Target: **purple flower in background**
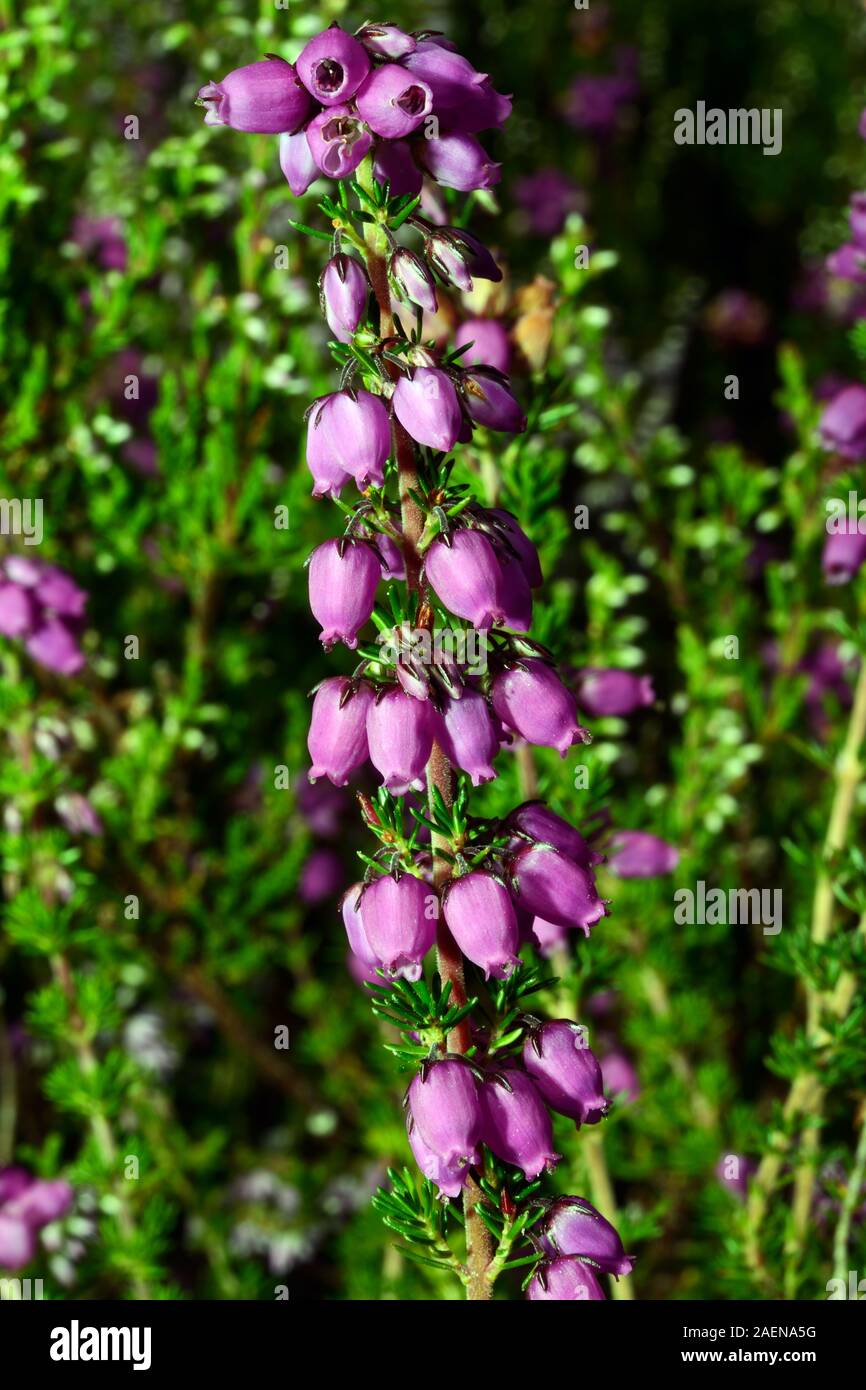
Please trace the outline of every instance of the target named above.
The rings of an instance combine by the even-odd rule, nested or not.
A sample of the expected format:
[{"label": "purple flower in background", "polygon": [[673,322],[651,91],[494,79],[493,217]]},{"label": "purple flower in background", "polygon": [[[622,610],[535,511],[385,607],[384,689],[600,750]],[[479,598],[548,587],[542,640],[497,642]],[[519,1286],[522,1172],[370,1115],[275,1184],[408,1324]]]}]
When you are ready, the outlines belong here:
[{"label": "purple flower in background", "polygon": [[10,1167],[0,1170],[0,1268],[14,1270],[23,1268],[35,1257],[37,1246],[37,1235],[43,1227],[63,1216],[72,1204],[73,1192],[69,1184],[62,1180],[45,1180],[35,1178],[21,1168]]},{"label": "purple flower in background", "polygon": [[518,850],[512,857],[510,867],[512,888],[519,904],[531,914],[567,928],[578,927],[588,936],[593,925],[606,915],[606,904],[598,895],[593,874],[556,850],[537,846],[528,846]]},{"label": "purple flower in background", "polygon": [[77,792],[62,793],[55,801],[55,808],[60,819],[68,831],[73,834],[87,834],[93,836],[101,836],[104,830],[103,823],[87,797]]},{"label": "purple flower in background", "polygon": [[859,243],[851,242],[843,244],[827,256],[825,262],[826,271],[829,275],[861,285],[866,283],[866,251]]},{"label": "purple flower in background", "polygon": [[306,129],[306,137],[313,157],[319,169],[333,178],[342,179],[353,173],[370,149],[374,138],[347,106],[328,107],[312,120]]},{"label": "purple flower in background", "polygon": [[77,635],[82,622],[87,595],[64,570],[28,556],[9,555],[0,564],[0,633],[9,637],[24,637],[27,653],[41,665],[58,674],[75,675],[84,667],[84,655],[80,648]]},{"label": "purple flower in background", "polygon": [[370,759],[381,775],[385,786],[396,795],[403,795],[411,788],[423,790],[425,769],[431,753],[436,730],[435,714],[429,702],[417,699],[398,688],[391,688],[371,704],[367,716],[367,733]]},{"label": "purple flower in background", "polygon": [[859,385],[850,385],[834,397],[823,412],[819,424],[819,431],[823,445],[848,459],[856,461],[866,457],[866,387]]},{"label": "purple flower in background", "polygon": [[389,259],[389,277],[399,296],[419,306],[431,314],[437,311],[437,299],[434,279],[426,264],[419,256],[403,247],[397,247]]},{"label": "purple flower in background", "polygon": [[311,39],[298,56],[296,67],[299,78],[309,93],[323,106],[332,107],[347,102],[358,90],[371,69],[371,60],[363,44],[335,24]]},{"label": "purple flower in background", "polygon": [[716,1166],[715,1173],[720,1182],[739,1199],[744,1200],[747,1194],[749,1179],[757,1170],[757,1163],[747,1156],[736,1154],[725,1154],[720,1157]]},{"label": "purple flower in background", "polygon": [[460,325],[454,336],[455,347],[471,346],[459,358],[461,365],[466,366],[480,365],[492,367],[505,375],[509,369],[511,357],[510,341],[507,328],[497,320],[476,318],[465,321]]},{"label": "purple flower in background", "polygon": [[625,716],[654,703],[655,695],[650,677],[636,675],[626,670],[587,668],[578,673],[577,702],[580,709],[595,717],[616,716]]},{"label": "purple flower in background", "polygon": [[309,775],[311,782],[324,775],[337,786],[346,786],[350,776],[368,757],[366,718],[373,701],[373,692],[370,686],[362,683],[356,689],[346,677],[331,677],[322,682],[314,697],[308,741],[308,747],[312,763]]},{"label": "purple flower in background", "polygon": [[198,102],[206,108],[205,123],[209,125],[227,125],[237,130],[254,133],[277,134],[296,131],[306,118],[310,108],[310,100],[291,63],[277,57],[270,57],[233,70],[218,83],[211,82],[199,89]]},{"label": "purple flower in background", "polygon": [[573,211],[584,211],[585,199],[575,181],[554,167],[546,167],[517,181],[515,188],[517,202],[528,219],[530,230],[540,237],[552,237],[560,231],[568,214]]},{"label": "purple flower in background", "polygon": [[866,247],[866,192],[856,192],[851,197],[849,207],[849,222],[853,240],[859,247]]},{"label": "purple flower in background", "polygon": [[640,90],[636,79],[636,55],[633,49],[620,49],[617,54],[616,71],[612,74],[583,74],[574,81],[569,92],[566,110],[566,120],[576,128],[602,138],[611,135],[619,124],[623,108],[636,100]]},{"label": "purple flower in background", "polygon": [[622,1276],[631,1273],[635,1257],[625,1254],[621,1240],[615,1228],[584,1198],[569,1196],[557,1197],[546,1212],[539,1225],[534,1228],[543,1249],[553,1257],[564,1255],[591,1260],[594,1265],[607,1274]]},{"label": "purple flower in background", "polygon": [[601,1061],[605,1090],[610,1096],[619,1096],[630,1103],[638,1099],[640,1092],[640,1085],[634,1066],[626,1054],[618,1050],[613,1050],[605,1055]]},{"label": "purple flower in background", "polygon": [[337,340],[346,344],[351,340],[365,312],[369,287],[365,271],[356,259],[341,252],[327,262],[320,280],[322,307],[328,325]]},{"label": "purple flower in background", "polygon": [[760,342],[765,338],[769,321],[768,307],[757,297],[742,289],[732,288],[723,291],[708,305],[705,314],[705,321],[708,331],[722,343],[750,346]]},{"label": "purple flower in background", "polygon": [[306,134],[303,130],[294,134],[281,132],[279,139],[279,164],[293,195],[299,197],[303,195],[318,176],[320,172],[307,140]]},{"label": "purple flower in background", "polygon": [[522,661],[520,666],[504,670],[495,677],[492,688],[493,708],[503,724],[528,742],[556,748],[563,759],[574,742],[590,742],[590,734],[579,724],[575,697],[563,684],[555,670],[540,660],[533,658]]},{"label": "purple flower in background", "polygon": [[314,850],[303,867],[298,886],[298,896],[305,905],[312,906],[335,896],[344,881],[345,876],[342,862],[339,856],[332,848],[321,847]]},{"label": "purple flower in background", "polygon": [[394,412],[401,425],[414,440],[433,449],[446,452],[452,448],[461,433],[462,417],[455,388],[449,376],[441,370],[433,367],[418,367],[411,378],[402,374],[392,397]]},{"label": "purple flower in background", "polygon": [[469,1065],[459,1059],[448,1058],[425,1065],[412,1081],[408,1093],[408,1113],[413,1127],[417,1129],[424,1143],[447,1166],[459,1165],[464,1167],[478,1162],[481,1138],[482,1118],[477,1082]]},{"label": "purple flower in background", "polygon": [[[344,816],[349,806],[349,800],[345,792],[327,782],[311,783],[305,774],[301,774],[296,784],[296,793],[298,808],[311,832],[315,835],[325,838],[335,838],[340,832]],[[257,782],[261,779],[262,769],[260,764],[257,769]]]},{"label": "purple flower in background", "polygon": [[322,543],[312,554],[309,564],[309,598],[311,610],[321,626],[320,640],[327,650],[338,640],[353,650],[358,644],[358,633],[370,619],[374,607],[377,587],[382,574],[382,564],[376,550],[366,542],[332,538]]},{"label": "purple flower in background", "polygon": [[563,1256],[539,1263],[527,1290],[527,1298],[531,1301],[605,1301],[605,1295],[597,1278],[591,1268],[573,1256]]},{"label": "purple flower in background", "polygon": [[858,572],[866,559],[866,529],[861,533],[856,522],[844,525],[828,535],[823,548],[821,563],[825,580],[829,585],[840,585],[850,582]]},{"label": "purple flower in background", "polygon": [[74,219],[71,239],[76,246],[102,269],[124,271],[128,261],[127,245],[120,220],[112,216],[93,218],[80,214]]},{"label": "purple flower in background", "polygon": [[449,762],[468,773],[474,787],[494,779],[496,774],[492,763],[499,749],[498,733],[486,699],[479,691],[468,687],[463,690],[460,699],[448,698],[444,705],[437,737]]},{"label": "purple flower in background", "polygon": [[518,923],[507,886],[483,870],[475,870],[450,881],[443,900],[443,913],[451,933],[464,955],[483,970],[486,978],[506,979],[519,964],[518,947]]},{"label": "purple flower in background", "polygon": [[405,68],[397,64],[385,64],[371,72],[357,93],[356,106],[361,117],[375,134],[388,139],[397,139],[411,134],[432,110],[432,93],[430,87],[419,78],[408,73]]},{"label": "purple flower in background", "polygon": [[585,1028],[568,1020],[555,1020],[547,1022],[530,1033],[523,1046],[523,1063],[548,1105],[560,1113],[572,1118],[577,1124],[596,1124],[606,1113],[610,1104],[604,1094],[602,1073],[598,1061],[588,1046]]},{"label": "purple flower in background", "polygon": [[677,848],[658,837],[646,832],[634,831],[619,831],[612,837],[608,868],[619,878],[637,878],[652,877],[673,872],[678,865],[680,856]]},{"label": "purple flower in background", "polygon": [[536,1178],[545,1170],[552,1170],[561,1156],[554,1151],[551,1119],[539,1092],[527,1074],[513,1066],[486,1078],[480,1088],[480,1099],[482,1118],[481,1139],[500,1159],[520,1169],[528,1181]]}]

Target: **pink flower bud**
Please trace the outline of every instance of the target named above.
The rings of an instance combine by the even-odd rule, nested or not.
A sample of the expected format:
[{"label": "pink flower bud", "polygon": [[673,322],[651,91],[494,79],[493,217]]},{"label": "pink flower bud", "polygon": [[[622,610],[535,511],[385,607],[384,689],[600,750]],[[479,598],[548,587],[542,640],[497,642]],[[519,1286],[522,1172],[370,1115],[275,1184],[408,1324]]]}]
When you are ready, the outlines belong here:
[{"label": "pink flower bud", "polygon": [[527,1298],[531,1301],[604,1301],[605,1295],[599,1282],[591,1268],[573,1256],[563,1256],[556,1259],[542,1262],[538,1267],[527,1289]]},{"label": "pink flower bud", "polygon": [[325,109],[310,122],[306,129],[306,137],[315,163],[322,172],[335,179],[344,179],[353,173],[370,149],[374,138],[348,106],[334,106]]},{"label": "pink flower bud", "polygon": [[486,700],[479,691],[465,687],[459,700],[448,697],[445,703],[437,736],[448,761],[469,774],[474,786],[493,780],[497,776],[492,764],[499,749],[498,732]]},{"label": "pink flower bud", "polygon": [[436,368],[418,367],[412,377],[402,375],[396,386],[393,398],[393,408],[398,420],[410,436],[419,443],[445,453],[452,448],[461,433],[462,417],[456,391],[452,382],[446,373]]},{"label": "pink flower bud", "polygon": [[511,352],[509,335],[504,325],[496,320],[475,318],[467,320],[459,326],[454,335],[455,348],[471,344],[459,359],[462,366],[480,365],[489,366],[507,375],[510,366]]},{"label": "pink flower bud", "polygon": [[587,668],[580,672],[577,688],[577,705],[592,716],[598,717],[630,715],[640,708],[652,705],[656,699],[651,678],[622,670]]},{"label": "pink flower bud", "polygon": [[417,154],[430,176],[442,186],[465,192],[491,188],[499,182],[501,175],[501,166],[490,159],[477,139],[472,134],[454,133],[419,142]]},{"label": "pink flower bud", "polygon": [[356,259],[342,252],[328,260],[320,280],[322,307],[329,327],[337,340],[343,343],[350,342],[365,312],[369,286],[365,271]]},{"label": "pink flower bud", "polygon": [[301,81],[313,97],[324,106],[331,107],[347,102],[357,91],[369,72],[371,64],[369,55],[358,39],[346,33],[335,24],[309,41],[299,55],[296,66]]},{"label": "pink flower bud", "polygon": [[313,496],[338,495],[351,475],[361,491],[370,486],[381,486],[384,480],[384,466],[391,448],[390,428],[387,411],[381,399],[360,388],[354,400],[347,392],[337,392],[323,398],[314,405],[308,418],[306,459],[315,481]]},{"label": "pink flower bud", "polygon": [[279,139],[279,161],[281,170],[289,185],[290,190],[295,197],[302,196],[318,176],[320,172],[312,153],[304,129],[294,134],[282,133]]},{"label": "pink flower bud", "polygon": [[620,831],[611,839],[611,853],[608,867],[612,873],[621,878],[637,878],[652,877],[673,872],[679,862],[679,852],[676,847],[649,833],[637,831]]},{"label": "pink flower bud", "polygon": [[588,937],[591,927],[606,914],[606,904],[598,897],[593,874],[556,850],[533,846],[517,850],[511,861],[511,878],[515,896],[522,907],[534,915],[566,927],[580,927]]},{"label": "pink flower bud", "polygon": [[634,1257],[625,1254],[621,1240],[615,1228],[584,1197],[562,1196],[555,1199],[534,1231],[539,1238],[543,1249],[553,1257],[562,1255],[588,1259],[605,1273],[618,1276],[628,1275],[633,1269]]},{"label": "pink flower bud", "polygon": [[578,831],[541,801],[531,801],[518,807],[509,814],[507,821],[507,826],[534,841],[548,843],[586,870],[605,860],[604,856],[593,850]]},{"label": "pink flower bud", "polygon": [[415,131],[432,109],[432,94],[428,85],[398,64],[389,63],[374,69],[366,79],[357,94],[355,104],[361,117],[375,134],[388,139],[404,137]]}]

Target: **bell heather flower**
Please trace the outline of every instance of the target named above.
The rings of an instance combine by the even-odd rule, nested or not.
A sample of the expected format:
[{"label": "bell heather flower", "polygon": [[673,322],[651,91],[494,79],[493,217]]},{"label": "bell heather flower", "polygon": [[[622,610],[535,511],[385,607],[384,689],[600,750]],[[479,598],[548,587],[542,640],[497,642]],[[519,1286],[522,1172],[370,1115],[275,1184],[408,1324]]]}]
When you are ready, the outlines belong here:
[{"label": "bell heather flower", "polygon": [[835,395],[823,412],[819,424],[819,431],[823,445],[850,460],[859,460],[866,457],[866,387],[859,385],[850,385]]},{"label": "bell heather flower", "polygon": [[676,847],[649,833],[637,831],[620,831],[611,839],[611,850],[608,867],[612,873],[621,878],[635,878],[652,877],[672,872],[679,863],[679,852]]},{"label": "bell heather flower", "polygon": [[338,640],[353,650],[358,644],[358,633],[370,619],[375,603],[376,590],[382,573],[381,561],[373,547],[364,541],[329,539],[316,548],[309,561],[309,599],[312,612],[321,625],[320,639],[327,650]]},{"label": "bell heather flower", "polygon": [[373,955],[378,958],[387,974],[414,981],[420,979],[423,957],[431,948],[435,938],[437,901],[431,887],[411,874],[405,874],[397,880],[388,875],[376,879],[364,889],[359,910],[364,934]]},{"label": "bell heather flower", "polygon": [[568,946],[568,928],[559,923],[552,923],[541,917],[535,916],[530,918],[531,923],[529,937],[540,954],[545,958],[549,958],[558,950]]},{"label": "bell heather flower", "polygon": [[605,1092],[612,1097],[620,1096],[624,1101],[633,1102],[639,1097],[640,1091],[638,1076],[632,1063],[623,1051],[616,1050],[605,1054],[601,1061]]},{"label": "bell heather flower", "polygon": [[100,817],[87,797],[76,791],[62,794],[56,798],[55,808],[60,819],[68,831],[73,834],[87,834],[93,836],[103,835],[104,827]]},{"label": "bell heather flower", "polygon": [[422,1173],[438,1186],[440,1197],[452,1199],[459,1197],[469,1175],[468,1165],[458,1160],[447,1163],[425,1142],[417,1125],[408,1124],[408,1141],[414,1157]]},{"label": "bell heather flower", "polygon": [[556,748],[563,758],[575,742],[590,742],[590,733],[579,724],[575,697],[563,684],[555,670],[537,658],[522,660],[521,666],[503,670],[493,679],[492,698],[494,710],[505,726],[532,744]]},{"label": "bell heather flower", "polygon": [[435,313],[437,309],[437,300],[434,280],[424,261],[414,253],[402,247],[398,247],[393,253],[389,262],[389,276],[400,297],[418,305],[429,313]]},{"label": "bell heather flower", "polygon": [[517,851],[511,861],[511,878],[515,894],[522,907],[534,915],[568,928],[580,927],[588,938],[592,926],[606,915],[606,904],[598,895],[592,873],[558,851],[538,846],[528,846]]},{"label": "bell heather flower", "polygon": [[468,1063],[455,1058],[445,1058],[425,1065],[412,1081],[408,1093],[408,1112],[424,1143],[448,1166],[458,1164],[464,1167],[478,1162],[482,1120],[477,1081]]},{"label": "bell heather flower", "polygon": [[384,466],[390,452],[391,440],[387,409],[380,398],[360,388],[354,399],[346,392],[340,391],[327,396],[315,403],[308,418],[306,460],[315,481],[313,496],[338,495],[350,475],[361,491],[370,486],[381,486],[384,480]]},{"label": "bell heather flower", "polygon": [[460,358],[460,363],[465,366],[489,366],[502,373],[508,373],[511,356],[510,342],[507,330],[503,324],[493,319],[474,318],[467,320],[459,326],[454,335],[455,348],[470,345]]},{"label": "bell heather flower", "polygon": [[588,870],[604,860],[604,856],[592,849],[578,831],[541,801],[532,801],[523,804],[511,812],[507,819],[506,826],[535,842],[545,842],[571,859],[581,867]]},{"label": "bell heather flower", "polygon": [[617,1276],[628,1275],[633,1269],[634,1257],[625,1254],[621,1240],[616,1230],[586,1199],[572,1196],[561,1196],[554,1201],[534,1230],[544,1250],[552,1257],[563,1255],[589,1259],[605,1273]]},{"label": "bell heather flower", "polygon": [[337,340],[345,344],[351,340],[365,312],[369,285],[365,271],[356,259],[343,253],[338,253],[326,264],[320,280],[322,308],[329,327]]},{"label": "bell heather flower", "polygon": [[0,634],[7,637],[20,637],[30,632],[35,626],[38,612],[33,598],[26,588],[14,583],[0,581]]},{"label": "bell heather flower", "polygon": [[597,1123],[607,1112],[609,1103],[604,1094],[602,1073],[598,1061],[588,1046],[585,1029],[569,1020],[555,1020],[546,1022],[530,1033],[523,1046],[523,1063],[548,1105],[560,1113],[572,1118],[577,1125]]},{"label": "bell heather flower", "polygon": [[526,427],[526,419],[519,404],[506,383],[499,378],[499,374],[489,368],[479,367],[464,371],[462,378],[463,394],[468,411],[474,422],[493,430],[514,433],[522,432]]},{"label": "bell heather flower", "polygon": [[480,143],[473,135],[456,133],[424,141],[419,156],[428,173],[442,186],[464,192],[491,188],[500,181],[502,166],[490,160]]},{"label": "bell heather flower", "polygon": [[367,717],[367,733],[370,759],[381,775],[388,790],[397,795],[404,795],[411,787],[421,791],[424,787],[424,774],[431,752],[436,729],[435,714],[429,701],[421,701],[405,693],[402,689],[392,688],[370,706]]},{"label": "bell heather flower", "polygon": [[363,883],[354,883],[341,898],[340,909],[351,952],[365,967],[372,972],[381,967],[381,962],[372,949],[366,936],[359,908],[359,899],[363,889]]},{"label": "bell heather flower", "polygon": [[70,1207],[73,1197],[72,1187],[64,1181],[36,1179],[19,1167],[9,1167],[0,1171],[0,1269],[17,1270],[29,1264],[36,1254],[38,1232],[45,1226],[63,1216]]},{"label": "bell heather flower", "polygon": [[529,632],[532,620],[532,594],[524,569],[517,558],[506,553],[500,556],[501,574],[499,589],[499,624],[516,632]]},{"label": "bell heather flower", "polygon": [[335,786],[346,786],[351,774],[367,760],[368,752],[366,717],[373,700],[373,692],[370,686],[362,683],[353,691],[351,680],[344,677],[331,677],[322,682],[315,694],[308,737],[308,747],[312,764],[308,775],[312,782],[325,775]]},{"label": "bell heather flower", "polygon": [[522,1170],[527,1181],[536,1178],[545,1170],[551,1170],[562,1156],[554,1151],[551,1119],[539,1092],[527,1074],[514,1066],[486,1078],[480,1089],[482,1121],[481,1140],[502,1160]]},{"label": "bell heather flower", "polygon": [[0,563],[0,633],[9,637],[23,637],[28,654],[46,668],[62,675],[73,675],[82,669],[85,659],[78,642],[77,633],[83,618],[87,595],[64,570],[28,556],[11,554]]},{"label": "bell heather flower", "polygon": [[396,386],[393,397],[394,412],[401,425],[416,442],[445,453],[452,448],[461,433],[462,417],[455,388],[449,376],[440,369],[422,366],[416,369],[411,377],[402,374]]},{"label": "bell heather flower", "polygon": [[859,531],[859,526],[857,522],[845,525],[829,534],[823,548],[821,563],[825,580],[828,584],[837,585],[848,583],[858,572],[866,559],[866,532]]},{"label": "bell heather flower", "polygon": [[502,601],[502,568],[493,545],[482,533],[462,528],[453,533],[449,542],[440,537],[432,541],[425,558],[425,576],[440,600],[451,612],[483,630],[503,621]]},{"label": "bell heather flower", "polygon": [[375,134],[384,138],[395,139],[407,136],[415,130],[432,110],[432,92],[427,84],[398,64],[390,63],[374,69],[366,79],[357,94],[355,104],[361,117]]},{"label": "bell heather flower", "polygon": [[655,695],[651,678],[647,676],[639,676],[625,670],[586,668],[578,673],[577,698],[578,707],[594,717],[625,716],[654,703]]},{"label": "bell heather flower", "polygon": [[534,588],[540,586],[543,580],[537,549],[512,514],[503,508],[490,508],[488,512],[489,517],[493,518],[506,537],[509,544],[514,551],[523,569],[530,586]]},{"label": "bell heather flower", "polygon": [[443,900],[443,913],[451,933],[464,955],[485,971],[485,978],[506,979],[520,963],[518,954],[518,926],[510,895],[505,885],[483,870],[475,870],[449,881]]},{"label": "bell heather flower", "polygon": [[282,133],[279,138],[279,164],[293,195],[299,197],[303,195],[318,176],[320,172],[312,153],[304,131],[294,134]]},{"label": "bell heather flower", "polygon": [[490,781],[496,777],[492,762],[499,750],[499,737],[487,701],[479,691],[466,687],[458,700],[448,697],[443,708],[437,738],[449,762],[468,773],[474,787]]},{"label": "bell heather flower", "polygon": [[416,195],[421,192],[423,180],[422,171],[413,158],[409,145],[403,141],[377,142],[373,156],[373,174],[380,183],[390,183],[392,196]]},{"label": "bell heather flower", "polygon": [[205,123],[209,125],[227,125],[237,130],[252,133],[277,134],[296,131],[304,121],[310,109],[309,94],[298,80],[295,69],[289,62],[277,57],[270,57],[234,70],[219,82],[205,84],[198,93],[198,102],[206,107]]},{"label": "bell heather flower", "polygon": [[323,106],[330,107],[345,103],[354,95],[370,71],[371,60],[363,45],[354,37],[346,33],[335,24],[309,41],[299,55],[296,64],[298,76],[310,94]]},{"label": "bell heather flower", "polygon": [[527,1290],[527,1298],[531,1301],[605,1301],[605,1296],[601,1286],[592,1269],[573,1256],[563,1256],[539,1263]]},{"label": "bell heather flower", "polygon": [[415,76],[423,80],[432,90],[434,110],[444,129],[475,132],[502,125],[511,113],[511,99],[494,91],[487,75],[477,72],[469,61],[433,37],[418,41],[414,52],[404,58],[404,66]]},{"label": "bell heather flower", "polygon": [[25,641],[25,646],[30,656],[48,669],[62,675],[73,675],[78,673],[84,665],[84,656],[75,637],[66,625],[59,619],[51,617],[45,620]]},{"label": "bell heather flower", "polygon": [[370,149],[374,138],[348,106],[328,107],[317,115],[306,128],[306,137],[313,157],[319,169],[334,179],[343,179],[353,173]]}]

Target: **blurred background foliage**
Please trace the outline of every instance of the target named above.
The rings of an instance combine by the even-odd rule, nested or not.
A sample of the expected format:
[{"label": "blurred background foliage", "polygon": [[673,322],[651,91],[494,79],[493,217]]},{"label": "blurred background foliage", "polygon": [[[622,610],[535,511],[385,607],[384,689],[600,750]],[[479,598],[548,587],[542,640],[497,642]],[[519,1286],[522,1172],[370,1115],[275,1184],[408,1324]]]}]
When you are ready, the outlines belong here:
[{"label": "blurred background foliage", "polygon": [[[511,508],[540,545],[547,575],[536,631],[569,664],[637,667],[653,674],[659,704],[633,719],[595,721],[586,791],[576,784],[577,756],[510,759],[482,802],[493,813],[536,791],[577,824],[602,811],[613,827],[653,831],[681,848],[676,884],[783,888],[784,931],[673,923],[671,879],[603,880],[613,915],[553,966],[561,979],[546,1006],[588,1021],[604,1051],[628,1058],[638,1082],[598,1133],[557,1130],[556,1190],[584,1193],[621,1225],[637,1298],[824,1297],[863,1092],[862,1008],[856,1002],[820,1055],[831,1096],[814,1161],[820,1178],[806,1242],[791,1235],[788,1166],[751,1250],[742,1197],[715,1176],[719,1158],[765,1154],[789,1082],[812,1056],[802,1023],[802,991],[862,970],[862,865],[854,855],[835,863],[840,931],[820,953],[810,941],[810,910],[850,692],[844,677],[823,686],[803,663],[824,642],[853,663],[862,647],[859,587],[827,591],[818,568],[826,497],[847,491],[815,443],[815,385],[829,374],[860,375],[845,304],[816,312],[802,287],[809,265],[841,240],[846,197],[862,178],[864,13],[848,0],[740,0],[704,11],[685,0],[588,6],[395,1],[386,15],[247,0],[70,0],[64,7],[0,0],[0,393],[3,496],[45,499],[44,559],[63,565],[89,593],[83,673],[58,678],[0,638],[4,929],[0,941],[0,1159],[70,1176],[80,1196],[41,1257],[54,1296],[270,1297],[368,1299],[454,1297],[447,1281],[401,1259],[368,1201],[388,1166],[408,1161],[399,1101],[405,1085],[347,968],[336,902],[361,841],[350,796],[305,793],[307,689],[342,666],[319,653],[302,562],[337,517],[310,499],[302,445],[305,406],[334,385],[315,293],[324,247],[293,232],[288,217],[318,225],[315,190],[297,205],[278,170],[275,139],[206,128],[193,102],[200,84],[270,51],[290,57],[327,22],[387,18],[408,28],[440,28],[515,101],[513,119],[493,144],[505,167],[496,202],[480,199],[471,224],[509,263],[511,296],[496,311],[521,321],[535,276],[542,350],[518,380],[531,428],[512,444],[478,436],[459,464],[479,496]],[[783,108],[783,152],[674,145],[673,111],[696,104]],[[621,76],[622,94],[605,124],[587,111],[575,80]],[[98,835],[71,832],[56,806],[72,792],[86,796],[102,822]],[[853,1222],[847,1259],[862,1268],[864,1228]],[[555,169],[556,197],[526,180]]]}]

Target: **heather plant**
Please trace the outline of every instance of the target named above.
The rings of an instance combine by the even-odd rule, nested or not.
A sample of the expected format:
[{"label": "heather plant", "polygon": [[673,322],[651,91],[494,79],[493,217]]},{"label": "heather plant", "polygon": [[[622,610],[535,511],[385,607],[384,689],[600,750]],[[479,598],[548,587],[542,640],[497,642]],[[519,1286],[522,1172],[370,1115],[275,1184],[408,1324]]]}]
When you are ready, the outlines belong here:
[{"label": "heather plant", "polygon": [[[712,37],[691,4],[558,7],[397,5],[380,27],[335,2],[309,12],[240,0],[91,7],[19,8],[3,30],[2,287],[0,618],[3,925],[0,946],[0,1274],[43,1277],[46,1297],[386,1298],[850,1298],[850,1271],[863,1271],[862,539],[857,526],[863,447],[861,28],[848,6],[739,4]],[[785,108],[784,153],[675,145],[674,110],[721,101]]]}]

